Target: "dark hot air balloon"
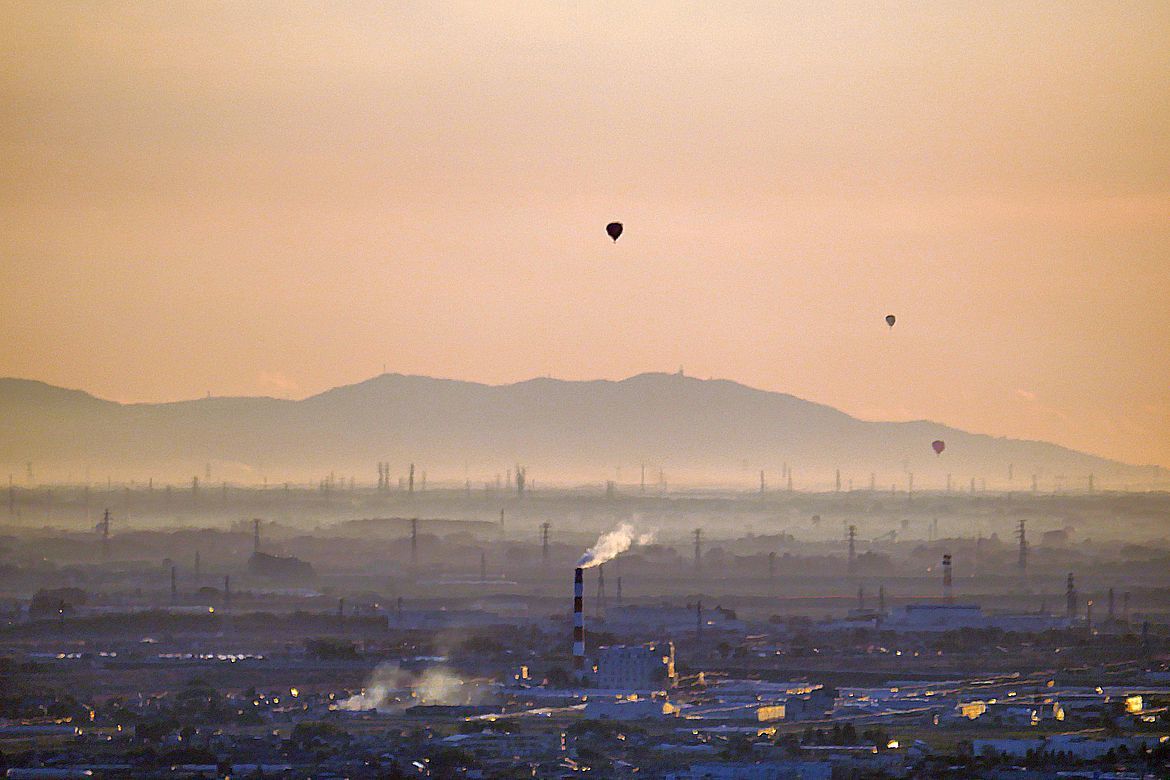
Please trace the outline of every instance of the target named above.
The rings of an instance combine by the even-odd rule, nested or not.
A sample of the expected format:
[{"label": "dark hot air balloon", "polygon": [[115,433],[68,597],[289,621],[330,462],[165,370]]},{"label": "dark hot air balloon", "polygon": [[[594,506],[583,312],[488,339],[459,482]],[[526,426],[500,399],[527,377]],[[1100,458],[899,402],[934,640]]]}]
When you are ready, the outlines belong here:
[{"label": "dark hot air balloon", "polygon": [[615,243],[623,232],[623,225],[619,222],[611,222],[606,227],[607,233]]},{"label": "dark hot air balloon", "polygon": [[885,320],[886,324],[891,328],[893,327],[896,321],[895,315],[890,314],[885,316]]},{"label": "dark hot air balloon", "polygon": [[945,442],[941,440],[936,440],[932,442],[932,447],[936,455],[940,455],[945,449]]}]

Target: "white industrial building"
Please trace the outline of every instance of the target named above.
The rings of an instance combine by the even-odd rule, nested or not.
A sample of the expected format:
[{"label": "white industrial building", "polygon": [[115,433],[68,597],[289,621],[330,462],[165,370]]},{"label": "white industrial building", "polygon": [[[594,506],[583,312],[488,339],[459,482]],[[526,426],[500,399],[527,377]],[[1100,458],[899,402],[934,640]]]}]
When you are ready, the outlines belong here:
[{"label": "white industrial building", "polygon": [[621,645],[599,647],[595,664],[596,670],[593,676],[594,687],[604,690],[650,692],[673,688],[677,682],[673,642],[659,642],[633,646]]}]

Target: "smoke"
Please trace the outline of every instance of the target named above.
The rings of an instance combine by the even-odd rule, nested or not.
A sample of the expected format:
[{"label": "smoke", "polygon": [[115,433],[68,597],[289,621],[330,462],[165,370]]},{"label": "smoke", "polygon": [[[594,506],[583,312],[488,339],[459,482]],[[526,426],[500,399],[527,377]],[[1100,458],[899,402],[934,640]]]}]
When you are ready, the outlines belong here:
[{"label": "smoke", "polygon": [[628,523],[622,523],[615,529],[602,535],[593,547],[589,548],[576,564],[578,568],[588,568],[605,563],[626,551],[633,545],[647,545],[652,543],[654,539],[654,531],[638,534],[633,526]]},{"label": "smoke", "polygon": [[362,691],[341,702],[337,708],[348,711],[361,711],[376,710],[382,713],[392,713],[417,705],[461,705],[477,703],[482,693],[477,685],[468,685],[458,676],[447,669],[440,667],[429,668],[417,675],[400,667],[397,662],[383,662],[375,668]]}]

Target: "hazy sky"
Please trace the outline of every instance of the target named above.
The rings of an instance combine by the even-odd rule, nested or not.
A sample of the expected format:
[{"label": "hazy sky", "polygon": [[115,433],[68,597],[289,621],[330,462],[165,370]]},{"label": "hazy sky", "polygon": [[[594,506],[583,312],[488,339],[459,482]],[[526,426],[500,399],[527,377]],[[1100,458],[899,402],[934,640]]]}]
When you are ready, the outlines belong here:
[{"label": "hazy sky", "polygon": [[[0,375],[35,378],[120,400],[168,400],[214,394],[306,395],[388,370],[500,383],[538,376],[616,379],[651,369],[727,378],[824,402],[868,419],[928,418],[980,432],[1048,440],[1132,462],[1170,464],[1170,2],[573,3],[4,2],[0,11]],[[603,230],[615,218],[627,226],[616,246]]]}]

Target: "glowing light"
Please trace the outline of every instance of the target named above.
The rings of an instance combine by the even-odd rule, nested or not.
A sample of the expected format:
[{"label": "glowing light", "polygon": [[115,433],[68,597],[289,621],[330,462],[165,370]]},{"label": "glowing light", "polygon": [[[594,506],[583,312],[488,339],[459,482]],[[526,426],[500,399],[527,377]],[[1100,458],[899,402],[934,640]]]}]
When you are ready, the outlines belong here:
[{"label": "glowing light", "polygon": [[295,698],[299,696],[299,691],[297,688],[293,687],[294,688],[290,688],[290,695]]}]

